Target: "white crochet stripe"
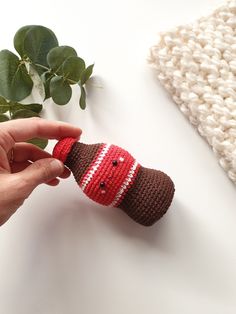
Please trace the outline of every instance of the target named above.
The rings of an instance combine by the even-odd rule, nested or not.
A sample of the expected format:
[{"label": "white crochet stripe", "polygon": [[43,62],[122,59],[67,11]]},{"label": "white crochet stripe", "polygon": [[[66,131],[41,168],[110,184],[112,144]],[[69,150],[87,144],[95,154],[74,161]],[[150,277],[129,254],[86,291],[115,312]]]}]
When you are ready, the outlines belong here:
[{"label": "white crochet stripe", "polygon": [[127,176],[123,182],[120,188],[120,189],[116,195],[114,199],[110,204],[109,206],[111,206],[115,207],[116,205],[119,201],[127,188],[131,182],[133,177],[135,173],[135,171],[138,165],[138,162],[135,160]]},{"label": "white crochet stripe", "polygon": [[157,44],[151,48],[149,59],[150,64],[156,69],[158,79],[170,93],[182,112],[198,130],[201,136],[205,138],[212,148],[218,159],[220,164],[227,173],[230,179],[236,184],[236,31],[236,0],[227,1],[210,15],[201,18],[192,24],[179,26],[168,32],[160,33],[159,39]]},{"label": "white crochet stripe", "polygon": [[81,183],[81,189],[84,190],[85,190],[86,187],[91,180],[94,175],[98,169],[102,162],[109,149],[111,145],[112,144],[106,144],[103,148],[100,154],[99,154],[92,167],[88,172]]}]

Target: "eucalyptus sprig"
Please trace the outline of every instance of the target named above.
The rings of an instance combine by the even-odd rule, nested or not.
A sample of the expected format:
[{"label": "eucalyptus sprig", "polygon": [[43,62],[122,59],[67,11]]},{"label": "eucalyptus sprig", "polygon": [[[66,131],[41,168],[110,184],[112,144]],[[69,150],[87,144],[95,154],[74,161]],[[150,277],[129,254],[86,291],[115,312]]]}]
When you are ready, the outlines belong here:
[{"label": "eucalyptus sprig", "polygon": [[[6,121],[10,119],[23,118],[38,116],[43,107],[42,104],[20,104],[21,101],[31,94],[34,85],[33,76],[29,73],[33,71],[37,73],[44,87],[44,92],[45,96],[42,102],[51,97],[56,104],[61,105],[67,104],[71,98],[72,94],[72,90],[71,85],[78,84],[81,91],[79,103],[81,109],[85,109],[86,105],[86,95],[85,84],[92,75],[94,64],[90,64],[87,68],[84,60],[78,56],[76,50],[69,46],[59,46],[57,38],[53,31],[43,26],[35,25],[28,25],[19,29],[14,36],[14,46],[19,56],[8,50],[0,50],[0,122]],[[37,138],[35,144],[42,147],[46,145],[46,142],[40,144]]]},{"label": "eucalyptus sprig", "polygon": [[84,85],[91,76],[93,69],[93,64],[86,67],[85,62],[82,58],[78,56],[76,50],[69,46],[59,46],[56,36],[51,30],[43,26],[30,25],[22,27],[18,30],[14,37],[14,46],[20,57],[8,50],[4,50],[0,51],[0,95],[9,101],[20,102],[31,93],[33,86],[32,78],[29,73],[30,66],[37,71],[44,85],[45,91],[45,99],[52,97],[53,101],[59,105],[64,105],[68,103],[71,97],[72,93],[71,85],[78,84],[81,89],[80,105],[83,110],[86,105],[86,93],[84,93]]}]

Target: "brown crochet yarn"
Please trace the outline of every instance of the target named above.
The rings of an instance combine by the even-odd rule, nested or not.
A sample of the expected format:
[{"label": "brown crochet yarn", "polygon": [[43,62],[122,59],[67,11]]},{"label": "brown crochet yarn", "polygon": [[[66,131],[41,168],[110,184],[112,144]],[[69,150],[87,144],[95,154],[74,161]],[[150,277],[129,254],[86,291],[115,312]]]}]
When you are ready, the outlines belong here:
[{"label": "brown crochet yarn", "polygon": [[92,199],[101,204],[120,208],[135,221],[143,225],[148,226],[152,225],[165,214],[172,201],[174,193],[174,185],[171,179],[164,173],[160,171],[143,167],[126,151],[117,146],[100,143],[101,144],[86,144],[75,142],[75,139],[67,138],[58,142],[54,149],[53,155],[64,162],[67,167],[71,170],[77,182],[84,192]]},{"label": "brown crochet yarn", "polygon": [[95,157],[101,145],[102,144],[92,144],[94,145],[79,143],[75,143],[72,148],[65,161],[65,165],[71,170],[74,176],[77,183],[79,183],[82,177],[86,170],[90,165]]},{"label": "brown crochet yarn", "polygon": [[143,225],[147,226],[151,225],[161,218],[165,214],[169,207],[172,201],[174,193],[174,186],[172,181],[165,173],[156,170],[143,167],[140,167],[136,179],[134,183],[127,193],[125,197],[119,206],[122,209],[132,218],[137,222]]}]

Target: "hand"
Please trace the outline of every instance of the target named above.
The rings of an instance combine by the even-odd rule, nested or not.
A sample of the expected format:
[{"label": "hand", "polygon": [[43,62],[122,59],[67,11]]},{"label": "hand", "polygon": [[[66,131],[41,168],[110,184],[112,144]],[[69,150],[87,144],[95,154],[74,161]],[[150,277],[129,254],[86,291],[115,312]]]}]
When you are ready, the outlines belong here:
[{"label": "hand", "polygon": [[23,203],[35,188],[40,184],[45,183],[52,186],[56,186],[59,182],[58,176],[62,178],[66,178],[70,175],[70,171],[58,160],[53,158],[50,154],[31,144],[23,142],[35,137],[50,139],[60,139],[69,136],[79,138],[81,130],[66,123],[49,121],[39,118],[30,118],[26,119],[21,119],[0,123],[0,225],[6,222],[10,217]]}]

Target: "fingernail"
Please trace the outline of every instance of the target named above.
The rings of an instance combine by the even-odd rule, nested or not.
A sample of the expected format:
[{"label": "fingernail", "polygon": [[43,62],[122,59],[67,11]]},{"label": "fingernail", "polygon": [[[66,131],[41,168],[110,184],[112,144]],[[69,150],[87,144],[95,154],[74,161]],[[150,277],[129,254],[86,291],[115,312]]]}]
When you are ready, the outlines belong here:
[{"label": "fingernail", "polygon": [[53,171],[57,172],[64,171],[64,165],[61,161],[57,159],[53,159],[50,163],[50,165]]}]

